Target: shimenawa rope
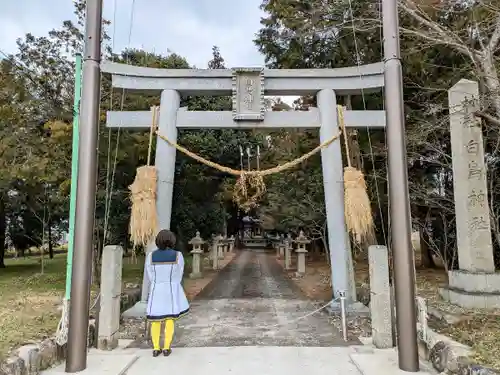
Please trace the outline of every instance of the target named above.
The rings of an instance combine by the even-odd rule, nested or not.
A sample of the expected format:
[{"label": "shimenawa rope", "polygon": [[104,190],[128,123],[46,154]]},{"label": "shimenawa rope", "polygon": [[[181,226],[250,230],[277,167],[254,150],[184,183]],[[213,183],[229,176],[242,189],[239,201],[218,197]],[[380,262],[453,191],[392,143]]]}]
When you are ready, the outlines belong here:
[{"label": "shimenawa rope", "polygon": [[324,148],[328,146],[340,137],[341,132],[340,128],[338,133],[312,150],[298,158],[275,167],[263,170],[250,170],[246,171],[242,169],[238,170],[216,163],[194,153],[182,146],[172,141],[157,131],[156,133],[160,138],[179,151],[199,162],[222,172],[238,177],[233,190],[233,201],[242,209],[246,212],[257,206],[260,199],[265,193],[266,188],[263,177],[290,169],[300,164]]}]

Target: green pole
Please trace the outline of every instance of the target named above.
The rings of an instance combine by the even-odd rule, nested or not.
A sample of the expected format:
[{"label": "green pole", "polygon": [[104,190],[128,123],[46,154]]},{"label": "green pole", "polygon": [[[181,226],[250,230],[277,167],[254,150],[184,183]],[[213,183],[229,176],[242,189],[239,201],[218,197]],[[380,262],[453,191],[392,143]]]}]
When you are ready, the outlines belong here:
[{"label": "green pole", "polygon": [[78,170],[79,130],[79,120],[81,88],[82,66],[82,54],[76,54],[75,79],[74,91],[73,124],[72,147],[71,185],[70,198],[69,229],[68,248],[67,259],[66,282],[66,289],[65,296],[66,300],[70,300],[72,271],[72,265],[74,246],[74,235],[75,221],[76,201]]}]

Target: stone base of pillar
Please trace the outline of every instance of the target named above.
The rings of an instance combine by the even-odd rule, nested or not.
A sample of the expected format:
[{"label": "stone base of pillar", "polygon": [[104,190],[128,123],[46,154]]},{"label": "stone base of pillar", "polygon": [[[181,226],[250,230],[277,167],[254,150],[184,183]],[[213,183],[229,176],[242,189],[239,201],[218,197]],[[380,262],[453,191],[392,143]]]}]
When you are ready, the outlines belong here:
[{"label": "stone base of pillar", "polygon": [[302,273],[297,271],[296,273],[295,271],[295,276],[296,278],[300,278],[304,276],[305,274],[306,273]]},{"label": "stone base of pillar", "polygon": [[469,308],[496,309],[500,308],[500,273],[476,273],[460,270],[448,271],[449,279],[449,286],[440,288],[439,293],[444,300],[464,308]]},{"label": "stone base of pillar", "polygon": [[204,275],[200,272],[194,273],[195,272],[191,273],[190,273],[189,277],[192,279],[196,279],[204,277],[202,276]]},{"label": "stone base of pillar", "polygon": [[127,310],[122,314],[122,317],[127,318],[144,318],[146,317],[147,305],[147,301],[138,301],[134,306]]}]

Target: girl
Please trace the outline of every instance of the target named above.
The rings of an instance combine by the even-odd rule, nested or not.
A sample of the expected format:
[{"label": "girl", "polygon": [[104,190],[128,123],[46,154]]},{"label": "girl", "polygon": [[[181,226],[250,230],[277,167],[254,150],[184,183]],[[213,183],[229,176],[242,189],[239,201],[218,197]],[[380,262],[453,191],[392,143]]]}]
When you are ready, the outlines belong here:
[{"label": "girl", "polygon": [[[183,278],[184,266],[184,261],[182,253],[174,249],[176,238],[172,232],[167,230],[161,230],[158,234],[155,241],[157,249],[150,253],[146,259],[146,269],[147,275],[150,281],[150,286],[147,311],[147,318],[151,323],[151,333],[153,345],[153,357],[157,357],[163,350],[163,356],[169,356],[172,352],[171,348],[174,332],[174,321],[188,313],[189,309],[189,304],[185,295],[181,282]],[[161,351],[160,346],[161,325],[163,321],[165,323],[164,334],[164,344]]]}]

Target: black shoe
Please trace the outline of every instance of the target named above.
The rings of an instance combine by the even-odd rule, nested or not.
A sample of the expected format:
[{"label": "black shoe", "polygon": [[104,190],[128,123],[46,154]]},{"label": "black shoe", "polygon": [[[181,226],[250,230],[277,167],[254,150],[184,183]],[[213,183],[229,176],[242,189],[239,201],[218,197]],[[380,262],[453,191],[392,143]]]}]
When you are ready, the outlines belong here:
[{"label": "black shoe", "polygon": [[167,357],[168,356],[172,353],[172,350],[170,349],[164,349],[163,351],[163,355]]},{"label": "black shoe", "polygon": [[158,357],[160,355],[161,351],[159,350],[154,350],[153,353],[153,357]]}]

